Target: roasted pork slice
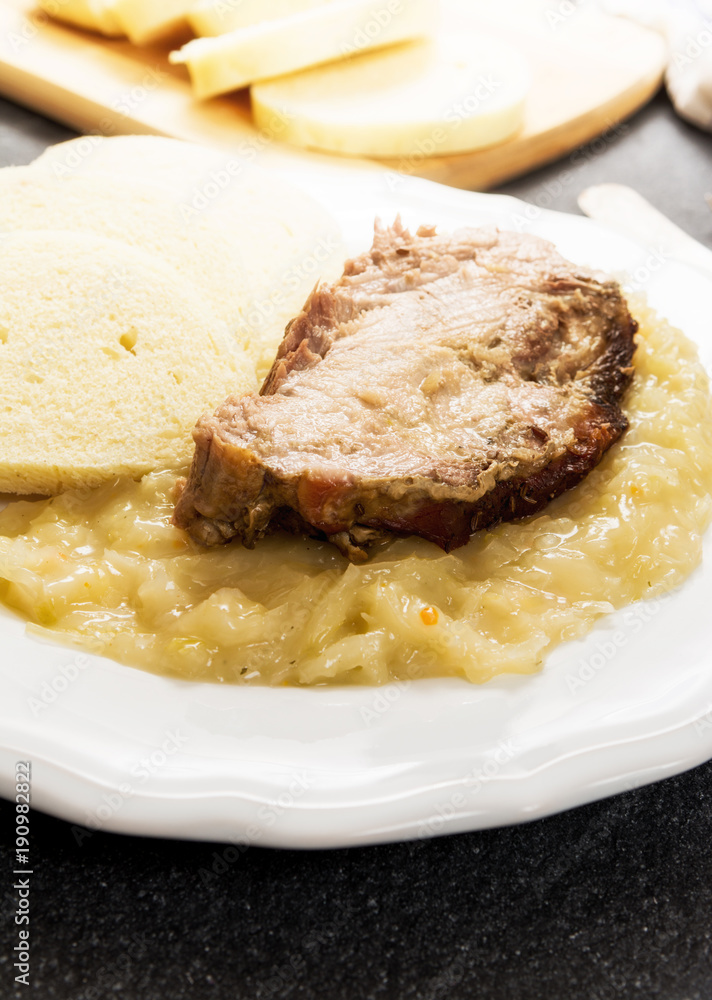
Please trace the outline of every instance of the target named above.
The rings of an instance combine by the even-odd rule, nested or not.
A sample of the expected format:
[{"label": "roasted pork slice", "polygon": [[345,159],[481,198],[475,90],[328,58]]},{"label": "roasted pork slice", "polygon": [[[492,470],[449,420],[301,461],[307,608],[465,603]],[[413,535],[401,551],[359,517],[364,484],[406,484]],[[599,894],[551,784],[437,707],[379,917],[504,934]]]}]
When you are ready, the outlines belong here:
[{"label": "roasted pork slice", "polygon": [[367,558],[369,547],[393,535],[419,534],[447,551],[466,543],[471,533],[499,521],[529,516],[584,477],[628,425],[619,403],[631,379],[635,325],[617,283],[564,260],[550,243],[535,236],[466,228],[445,236],[422,226],[414,236],[398,222],[388,229],[377,224],[372,250],[348,262],[338,282],[319,286],[290,325],[260,394],[230,398],[211,416],[202,417],[194,432],[196,450],[188,479],[181,487],[174,522],[207,546],[238,538],[247,546],[278,526],[328,539],[355,562]]}]

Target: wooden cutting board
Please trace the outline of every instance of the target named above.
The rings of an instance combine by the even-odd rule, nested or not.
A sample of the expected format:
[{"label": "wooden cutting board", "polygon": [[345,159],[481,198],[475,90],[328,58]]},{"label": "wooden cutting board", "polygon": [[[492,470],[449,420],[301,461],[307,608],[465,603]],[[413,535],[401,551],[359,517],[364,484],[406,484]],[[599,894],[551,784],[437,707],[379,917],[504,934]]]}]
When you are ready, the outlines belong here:
[{"label": "wooden cutting board", "polygon": [[[529,62],[533,80],[523,130],[514,138],[497,146],[467,154],[406,161],[378,161],[385,166],[458,187],[485,190],[561,156],[607,130],[648,101],[660,84],[667,56],[661,36],[628,21],[606,15],[588,0],[442,0],[447,18],[455,17],[516,44]],[[166,48],[136,48],[123,41],[112,41],[53,22],[35,9],[32,0],[0,0],[0,93],[83,132],[110,134],[142,133],[158,134],[258,152],[269,144],[273,156],[280,144],[254,130],[246,91],[201,103],[193,100],[185,69],[168,65]],[[304,156],[282,147],[281,154]]]}]

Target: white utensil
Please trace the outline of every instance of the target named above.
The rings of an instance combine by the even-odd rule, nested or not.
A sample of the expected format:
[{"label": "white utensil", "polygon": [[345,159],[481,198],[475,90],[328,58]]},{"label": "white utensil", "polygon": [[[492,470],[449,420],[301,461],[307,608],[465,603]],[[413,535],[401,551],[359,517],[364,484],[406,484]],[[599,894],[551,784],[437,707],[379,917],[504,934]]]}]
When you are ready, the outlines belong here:
[{"label": "white utensil", "polygon": [[585,214],[615,231],[649,247],[658,249],[667,257],[686,263],[704,274],[708,278],[712,277],[712,251],[691,237],[650,204],[645,198],[627,186],[613,183],[607,183],[586,188],[578,197],[578,204]]}]

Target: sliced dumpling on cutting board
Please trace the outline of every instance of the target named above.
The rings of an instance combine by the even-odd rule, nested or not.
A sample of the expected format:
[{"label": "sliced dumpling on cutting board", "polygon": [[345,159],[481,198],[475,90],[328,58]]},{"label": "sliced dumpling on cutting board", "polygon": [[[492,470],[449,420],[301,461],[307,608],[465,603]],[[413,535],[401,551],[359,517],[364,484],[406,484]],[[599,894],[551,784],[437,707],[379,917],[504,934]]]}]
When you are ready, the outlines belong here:
[{"label": "sliced dumpling on cutting board", "polygon": [[385,3],[381,0],[335,0],[278,20],[263,22],[212,38],[196,38],[170,56],[172,62],[187,65],[196,95],[205,98],[246,86],[252,82],[288,73],[331,60],[342,60],[351,53],[394,44],[407,39],[429,35],[434,30],[437,19],[437,0],[410,0],[406,3]]},{"label": "sliced dumpling on cutting board", "polygon": [[256,84],[251,89],[253,112],[257,128],[281,118],[280,138],[299,146],[341,153],[386,158],[418,158],[466,152],[501,142],[515,134],[522,126],[530,75],[521,53],[507,44],[463,28],[462,32],[441,31],[432,40],[412,42],[376,52],[365,53],[343,61]]},{"label": "sliced dumpling on cutting board", "polygon": [[135,45],[146,45],[173,34],[187,26],[186,17],[195,0],[112,0],[114,14],[125,33]]},{"label": "sliced dumpling on cutting board", "polygon": [[53,494],[74,486],[93,486],[122,474],[138,476],[152,469],[182,466],[194,450],[191,433],[197,415],[212,410],[229,394],[250,391],[256,383],[250,358],[238,349],[207,301],[176,270],[153,255],[98,235],[47,231],[27,231],[0,235],[0,442],[0,492]]},{"label": "sliced dumpling on cutting board", "polygon": [[202,36],[215,36],[265,21],[271,21],[291,16],[300,12],[313,9],[335,1],[333,0],[241,0],[237,3],[229,3],[224,0],[199,0],[193,6],[188,16],[189,23],[196,34]]},{"label": "sliced dumpling on cutting board", "polygon": [[119,37],[125,34],[123,29],[113,10],[115,0],[56,0],[37,0],[39,8],[57,19],[81,28],[99,32],[110,37]]},{"label": "sliced dumpling on cutting board", "polygon": [[[66,189],[74,207],[66,213],[53,208],[53,218],[68,219],[68,226],[73,229],[72,212],[85,216],[78,226],[103,231],[103,221],[86,218],[87,210],[80,210],[84,180],[118,238],[128,228],[128,242],[135,242],[147,226],[156,229],[159,221],[149,221],[153,212],[168,218],[168,229],[186,242],[189,259],[181,266],[186,274],[208,292],[218,311],[242,340],[249,339],[249,349],[259,365],[270,364],[287,322],[297,314],[316,280],[340,274],[345,255],[339,227],[331,215],[311,198],[267,170],[247,167],[241,157],[227,151],[155,136],[129,136],[106,138],[86,136],[48,148],[29,169],[43,176],[43,183],[70,181]],[[159,206],[143,221],[141,208],[130,207],[124,224],[122,210],[109,207],[115,191],[120,203],[131,199],[131,191],[143,191],[148,182],[158,193]],[[22,221],[22,202],[16,212],[8,205],[0,206],[0,229]],[[212,232],[218,232],[214,242],[196,255],[190,239],[212,240]],[[45,185],[44,201],[60,192]],[[135,226],[133,220],[135,210],[140,215]],[[38,208],[31,218],[42,217]],[[0,171],[0,195],[4,174]]]}]

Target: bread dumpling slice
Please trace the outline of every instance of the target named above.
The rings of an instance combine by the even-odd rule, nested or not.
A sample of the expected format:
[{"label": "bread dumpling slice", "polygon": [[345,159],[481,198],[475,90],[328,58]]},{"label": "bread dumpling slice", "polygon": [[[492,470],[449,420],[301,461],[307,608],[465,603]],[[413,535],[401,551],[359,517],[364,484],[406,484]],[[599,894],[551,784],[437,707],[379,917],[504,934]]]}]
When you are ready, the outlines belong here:
[{"label": "bread dumpling slice", "polygon": [[496,38],[484,36],[464,25],[458,30],[443,30],[427,41],[416,41],[354,56],[350,59],[254,84],[251,89],[252,108],[256,126],[263,129],[268,121],[273,131],[280,122],[280,139],[302,147],[377,158],[403,158],[407,173],[425,157],[460,153],[495,145],[513,136],[523,126],[526,97],[531,83],[528,68],[519,50]]},{"label": "bread dumpling slice", "polygon": [[410,38],[424,37],[434,31],[438,13],[437,0],[410,0],[397,6],[378,4],[371,0],[335,0],[312,9],[300,11],[282,19],[265,21],[214,37],[193,39],[179,50],[170,54],[170,62],[187,65],[196,96],[201,99],[232,91],[257,81],[290,73],[318,64],[342,60],[355,52],[391,45]]},{"label": "bread dumpling slice", "polygon": [[189,460],[193,450],[191,431],[199,414],[213,410],[228,394],[250,392],[256,384],[251,360],[239,350],[207,302],[173,268],[148,253],[96,235],[41,231],[5,234],[0,240],[0,492],[55,494],[68,488],[93,486],[122,474],[139,476],[153,469],[178,468]]},{"label": "bread dumpling slice", "polygon": [[195,0],[113,0],[113,13],[131,42],[136,45],[146,45],[163,39],[187,27],[186,16]]},{"label": "bread dumpling slice", "polygon": [[249,337],[245,313],[249,302],[249,239],[240,243],[236,236],[199,213],[186,219],[181,217],[174,198],[154,184],[116,175],[72,175],[60,180],[48,177],[29,166],[0,170],[0,232],[45,229],[90,233],[120,241],[172,266],[184,283],[203,294],[216,317],[225,323],[241,345],[246,347]]},{"label": "bread dumpling slice", "polygon": [[113,0],[61,0],[38,0],[38,7],[55,18],[82,29],[95,31],[110,37],[119,37],[125,34],[113,10]]},{"label": "bread dumpling slice", "polygon": [[30,167],[57,181],[69,177],[108,175],[103,183],[112,184],[112,177],[119,177],[124,186],[134,180],[140,187],[148,182],[160,188],[162,198],[172,200],[175,219],[188,223],[201,218],[220,228],[221,233],[237,243],[246,282],[233,272],[233,281],[241,287],[247,284],[241,316],[247,325],[253,349],[262,351],[264,365],[270,365],[286,324],[300,309],[318,279],[334,279],[341,274],[345,254],[339,225],[322,206],[269,170],[246,165],[234,152],[157,136],[125,136],[106,138],[86,135],[48,148]]},{"label": "bread dumpling slice", "polygon": [[194,32],[200,36],[215,36],[265,21],[272,21],[334,2],[334,0],[242,0],[238,3],[229,3],[224,0],[197,0],[188,15],[188,20]]}]

